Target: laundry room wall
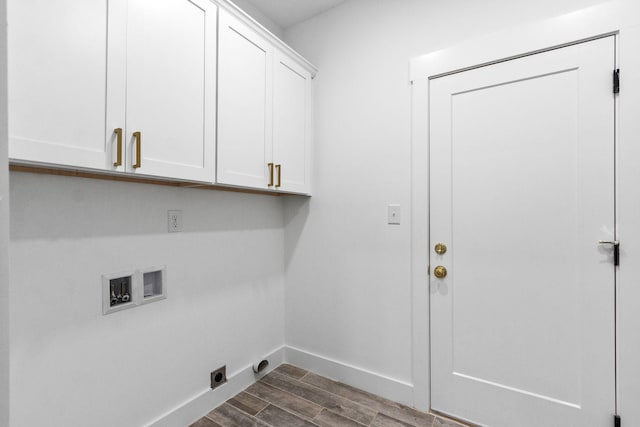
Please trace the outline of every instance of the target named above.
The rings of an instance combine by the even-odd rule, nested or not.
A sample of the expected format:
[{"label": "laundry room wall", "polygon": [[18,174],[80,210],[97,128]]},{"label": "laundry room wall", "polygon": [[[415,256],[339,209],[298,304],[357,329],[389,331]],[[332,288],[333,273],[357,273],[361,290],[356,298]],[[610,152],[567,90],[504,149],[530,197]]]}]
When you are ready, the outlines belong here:
[{"label": "laundry room wall", "polygon": [[[281,200],[276,197],[12,172],[10,177],[11,195],[11,427],[31,427],[45,423],[52,426],[140,427],[209,391],[211,371],[226,364],[228,377],[251,366],[253,361],[278,349],[284,344],[283,209]],[[155,267],[166,266],[167,299],[103,316],[102,275]],[[167,210],[182,209],[184,230],[178,233],[167,233]],[[225,393],[237,379],[212,394]]]},{"label": "laundry room wall", "polygon": [[[320,71],[315,79],[314,197],[307,201],[290,200],[285,205],[286,303],[286,341],[309,366],[360,386],[426,409],[429,403],[423,399],[415,400],[410,392],[413,388],[428,389],[428,377],[414,378],[412,323],[411,242],[411,87],[409,79],[409,59],[483,34],[579,9],[601,2],[594,0],[543,0],[534,2],[503,0],[472,2],[464,0],[439,1],[431,0],[350,0],[341,5],[285,31],[285,41],[316,65]],[[387,225],[387,207],[391,204],[400,204],[401,225]]]}]

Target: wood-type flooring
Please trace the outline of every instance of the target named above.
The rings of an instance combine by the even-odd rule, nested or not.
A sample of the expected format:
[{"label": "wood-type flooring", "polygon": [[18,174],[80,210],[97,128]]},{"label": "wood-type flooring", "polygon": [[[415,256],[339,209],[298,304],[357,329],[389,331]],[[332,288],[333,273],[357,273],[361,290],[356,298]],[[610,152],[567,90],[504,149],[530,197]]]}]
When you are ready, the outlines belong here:
[{"label": "wood-type flooring", "polygon": [[189,427],[466,427],[460,424],[433,414],[422,412],[288,364],[283,364],[264,377],[193,424]]}]

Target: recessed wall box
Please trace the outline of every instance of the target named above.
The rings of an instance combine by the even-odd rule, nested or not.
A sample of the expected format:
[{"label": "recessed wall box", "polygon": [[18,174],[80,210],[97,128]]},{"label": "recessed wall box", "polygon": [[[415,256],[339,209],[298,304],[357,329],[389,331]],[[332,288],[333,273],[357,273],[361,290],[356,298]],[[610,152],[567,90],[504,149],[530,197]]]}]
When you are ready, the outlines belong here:
[{"label": "recessed wall box", "polygon": [[146,269],[114,274],[106,274],[102,276],[103,306],[103,314],[108,314],[141,305],[146,304],[160,300],[166,299],[166,266],[152,267]]},{"label": "recessed wall box", "polygon": [[126,272],[122,273],[102,275],[103,299],[103,314],[108,314],[136,306],[134,299],[134,284],[135,272]]},{"label": "recessed wall box", "polygon": [[163,265],[162,267],[153,267],[143,270],[142,271],[143,293],[143,297],[140,303],[145,304],[166,298],[166,269]]}]

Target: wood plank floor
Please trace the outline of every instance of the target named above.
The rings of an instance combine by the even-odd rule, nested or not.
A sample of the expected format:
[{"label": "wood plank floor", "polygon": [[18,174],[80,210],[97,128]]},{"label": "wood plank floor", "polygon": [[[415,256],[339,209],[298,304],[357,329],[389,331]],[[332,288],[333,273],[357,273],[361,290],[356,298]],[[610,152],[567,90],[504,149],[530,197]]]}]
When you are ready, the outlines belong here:
[{"label": "wood plank floor", "polygon": [[197,427],[377,427],[466,427],[461,424],[427,413],[422,412],[304,370],[291,365],[283,364],[259,381],[217,408],[189,427]]}]

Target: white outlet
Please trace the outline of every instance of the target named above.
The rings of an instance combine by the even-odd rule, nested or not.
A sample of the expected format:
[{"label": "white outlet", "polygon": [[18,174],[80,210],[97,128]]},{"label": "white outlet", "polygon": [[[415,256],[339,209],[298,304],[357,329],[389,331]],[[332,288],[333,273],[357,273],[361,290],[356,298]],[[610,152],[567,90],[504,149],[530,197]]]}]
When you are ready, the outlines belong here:
[{"label": "white outlet", "polygon": [[168,213],[168,232],[179,232],[183,231],[183,218],[181,210],[169,210]]}]

